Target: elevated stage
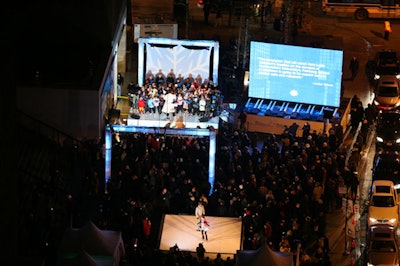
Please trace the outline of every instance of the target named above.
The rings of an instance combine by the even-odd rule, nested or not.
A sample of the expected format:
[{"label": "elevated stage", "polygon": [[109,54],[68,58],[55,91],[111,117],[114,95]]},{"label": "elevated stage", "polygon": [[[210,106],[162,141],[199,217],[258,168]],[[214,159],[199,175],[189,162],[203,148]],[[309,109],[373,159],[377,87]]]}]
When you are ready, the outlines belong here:
[{"label": "elevated stage", "polygon": [[165,114],[149,114],[151,113],[140,114],[138,118],[134,118],[134,116],[128,116],[127,121],[128,126],[144,127],[165,128],[198,128],[205,129],[211,127],[218,130],[220,116],[204,119],[206,120],[200,121],[203,117],[196,115],[188,115],[190,114],[180,112],[174,116],[170,115],[168,118]]},{"label": "elevated stage", "polygon": [[162,129],[169,127],[170,128],[185,128],[194,129],[198,128],[205,129],[212,127],[217,130],[219,126],[219,119],[221,118],[226,120],[230,114],[225,110],[221,106],[220,115],[200,121],[202,117],[198,115],[190,115],[184,112],[180,112],[174,116],[170,115],[168,118],[165,113],[159,114],[150,113],[138,114],[138,110],[135,110],[130,107],[129,102],[130,101],[128,96],[120,96],[115,108],[120,111],[120,119],[122,123],[128,126],[141,127],[157,128]]},{"label": "elevated stage", "polygon": [[163,251],[167,251],[176,244],[181,251],[185,251],[196,252],[196,248],[199,243],[203,243],[204,248],[208,254],[215,254],[219,253],[227,255],[232,255],[231,258],[242,248],[242,222],[241,218],[216,217],[212,216],[207,216],[207,220],[210,224],[208,232],[208,241],[202,239],[202,235],[200,231],[196,231],[196,217],[193,215],[174,215],[166,214],[164,217],[161,230],[161,236],[159,245],[159,249]]},{"label": "elevated stage", "polygon": [[[311,130],[315,130],[319,133],[327,132],[334,124],[341,124],[344,131],[349,123],[350,103],[350,99],[346,98],[343,98],[339,107],[335,108],[324,106],[279,101],[253,98],[249,98],[244,106],[240,107],[247,113],[247,130],[250,131],[260,132],[276,134],[281,134],[286,126],[289,127],[294,123],[298,124],[300,130],[306,121],[310,124]],[[301,130],[296,131],[299,137],[302,133]],[[325,119],[325,115],[330,116],[329,120]]]}]

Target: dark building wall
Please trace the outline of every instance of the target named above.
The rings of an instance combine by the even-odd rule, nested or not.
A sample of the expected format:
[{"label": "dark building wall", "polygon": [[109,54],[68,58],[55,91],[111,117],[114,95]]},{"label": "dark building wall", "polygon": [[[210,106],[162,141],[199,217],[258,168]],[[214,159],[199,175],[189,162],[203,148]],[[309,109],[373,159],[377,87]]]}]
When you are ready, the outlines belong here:
[{"label": "dark building wall", "polygon": [[0,78],[1,82],[0,97],[1,101],[0,108],[2,115],[2,131],[0,141],[1,148],[0,165],[0,207],[2,214],[2,218],[0,224],[0,255],[3,259],[4,263],[8,265],[16,265],[18,254],[17,238],[18,222],[18,194],[16,168],[16,150],[15,146],[17,139],[15,138],[16,134],[16,107],[15,102],[16,98],[15,91],[15,63],[13,59],[15,55],[15,51],[11,42],[0,40],[1,61],[0,66]]}]

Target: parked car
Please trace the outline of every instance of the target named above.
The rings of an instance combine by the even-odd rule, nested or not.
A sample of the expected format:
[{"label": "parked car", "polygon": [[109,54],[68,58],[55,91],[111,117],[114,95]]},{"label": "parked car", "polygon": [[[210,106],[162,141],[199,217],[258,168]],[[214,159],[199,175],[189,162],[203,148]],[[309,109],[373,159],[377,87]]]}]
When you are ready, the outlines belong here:
[{"label": "parked car", "polygon": [[385,75],[380,77],[374,91],[375,94],[373,103],[378,110],[392,110],[398,108],[400,105],[400,81],[395,76],[391,75]]},{"label": "parked car", "polygon": [[400,111],[382,111],[384,112],[379,112],[377,117],[376,124],[376,152],[395,151],[400,151]]},{"label": "parked car", "polygon": [[368,203],[368,228],[378,225],[388,225],[397,228],[398,221],[399,217],[399,201],[397,193],[395,189],[392,181],[388,180],[374,180],[371,187],[370,197]]},{"label": "parked car", "polygon": [[400,63],[396,52],[390,49],[388,49],[381,51],[377,52],[375,57],[374,64],[374,78],[375,80],[379,80],[381,76],[386,75],[390,75],[397,76],[397,78],[400,78]]},{"label": "parked car", "polygon": [[399,192],[400,188],[400,157],[398,152],[383,152],[375,155],[373,163],[372,174],[372,181],[379,180],[388,180],[392,181],[397,192]]},{"label": "parked car", "polygon": [[367,266],[380,265],[399,265],[398,243],[396,237],[396,231],[394,227],[388,226],[374,226],[369,229],[369,237],[368,246],[366,250],[367,258]]}]

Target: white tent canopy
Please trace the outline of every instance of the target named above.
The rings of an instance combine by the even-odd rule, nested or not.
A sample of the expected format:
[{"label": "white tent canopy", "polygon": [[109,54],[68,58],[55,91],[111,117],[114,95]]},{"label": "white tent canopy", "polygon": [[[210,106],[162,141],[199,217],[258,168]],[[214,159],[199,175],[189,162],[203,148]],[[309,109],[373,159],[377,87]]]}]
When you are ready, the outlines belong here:
[{"label": "white tent canopy", "polygon": [[281,252],[273,251],[268,245],[264,245],[256,250],[239,250],[237,253],[236,266],[294,266],[294,262],[293,253],[289,252]]},{"label": "white tent canopy", "polygon": [[58,252],[58,266],[73,266],[77,265],[102,266],[118,266],[121,258],[125,256],[125,250],[122,238],[121,231],[101,230],[94,224],[89,221],[86,225],[79,229],[73,228],[67,230],[64,234]]}]

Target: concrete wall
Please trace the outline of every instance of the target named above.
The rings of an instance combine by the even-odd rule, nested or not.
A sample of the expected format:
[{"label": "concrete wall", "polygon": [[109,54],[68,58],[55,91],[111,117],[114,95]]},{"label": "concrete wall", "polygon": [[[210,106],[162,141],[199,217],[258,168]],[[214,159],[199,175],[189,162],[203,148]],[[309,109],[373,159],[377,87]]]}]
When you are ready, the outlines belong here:
[{"label": "concrete wall", "polygon": [[80,90],[62,89],[47,88],[25,87],[19,87],[17,90],[17,108],[22,111],[61,131],[78,139],[85,138],[96,138],[100,137],[101,129],[100,129],[102,117],[99,113],[99,97],[97,91]]}]

